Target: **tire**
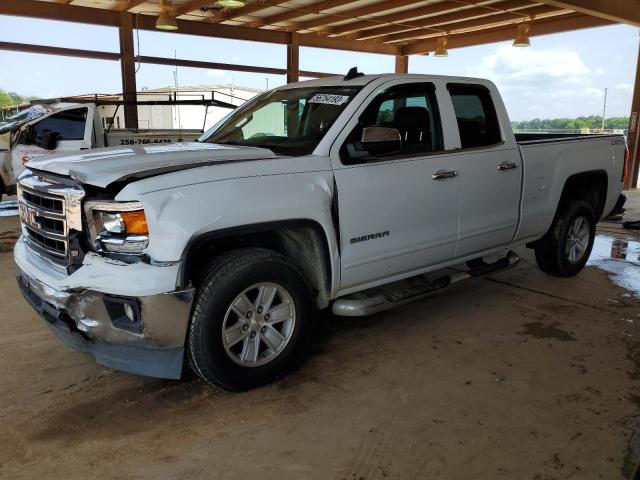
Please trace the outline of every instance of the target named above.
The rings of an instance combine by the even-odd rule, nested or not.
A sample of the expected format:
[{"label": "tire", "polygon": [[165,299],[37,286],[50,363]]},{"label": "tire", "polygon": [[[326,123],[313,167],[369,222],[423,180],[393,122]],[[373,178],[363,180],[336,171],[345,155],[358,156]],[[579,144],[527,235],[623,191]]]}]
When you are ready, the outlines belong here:
[{"label": "tire", "polygon": [[588,202],[578,200],[569,203],[555,219],[550,231],[540,242],[535,249],[535,255],[537,263],[541,270],[548,274],[561,277],[571,277],[577,275],[585,266],[589,258],[595,238],[596,216],[592,206]]},{"label": "tire", "polygon": [[[197,292],[187,340],[187,353],[190,366],[195,373],[207,383],[232,391],[244,391],[270,382],[280,377],[301,362],[307,352],[311,336],[314,310],[312,303],[311,289],[299,269],[286,257],[270,250],[255,248],[247,248],[226,253],[214,260],[204,274],[201,285]],[[262,293],[273,301],[259,297]]]}]

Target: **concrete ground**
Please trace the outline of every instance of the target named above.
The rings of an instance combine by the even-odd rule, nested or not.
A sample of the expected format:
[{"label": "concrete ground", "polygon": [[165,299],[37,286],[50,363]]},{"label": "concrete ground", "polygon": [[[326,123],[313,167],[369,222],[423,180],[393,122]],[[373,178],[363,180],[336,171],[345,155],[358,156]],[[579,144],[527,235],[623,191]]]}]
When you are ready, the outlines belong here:
[{"label": "concrete ground", "polygon": [[19,230],[16,217],[0,218],[0,295],[0,386],[0,478],[5,478],[346,479],[605,479],[630,478],[640,454],[640,242],[617,224],[602,224],[591,266],[574,279],[556,279],[540,273],[527,250],[519,251],[524,259],[512,270],[459,284],[426,299],[370,318],[352,319],[324,315],[310,359],[293,374],[269,386],[246,393],[232,394],[204,386],[199,380],[161,381],[115,372],[98,366],[90,357],[70,350],[59,343],[20,297],[14,280],[11,248]]}]

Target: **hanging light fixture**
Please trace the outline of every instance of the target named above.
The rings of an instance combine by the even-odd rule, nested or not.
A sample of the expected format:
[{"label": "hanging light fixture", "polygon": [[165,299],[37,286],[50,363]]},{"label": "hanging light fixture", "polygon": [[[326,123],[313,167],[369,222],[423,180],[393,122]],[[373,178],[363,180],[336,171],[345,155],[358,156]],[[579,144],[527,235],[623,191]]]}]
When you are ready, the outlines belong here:
[{"label": "hanging light fixture", "polygon": [[246,1],[242,0],[218,0],[216,3],[218,6],[228,8],[241,8],[245,6],[246,6]]},{"label": "hanging light fixture", "polygon": [[165,3],[161,0],[161,13],[157,19],[155,27],[160,30],[167,31],[175,31],[179,29],[176,19],[171,16],[167,13],[167,9]]},{"label": "hanging light fixture", "polygon": [[524,23],[517,25],[517,33],[513,43],[513,47],[528,47],[531,45],[529,37],[530,25],[529,23]]},{"label": "hanging light fixture", "polygon": [[446,47],[447,45],[447,38],[444,36],[437,38],[437,43],[436,48],[434,52],[434,56],[437,57],[448,57],[448,52]]}]

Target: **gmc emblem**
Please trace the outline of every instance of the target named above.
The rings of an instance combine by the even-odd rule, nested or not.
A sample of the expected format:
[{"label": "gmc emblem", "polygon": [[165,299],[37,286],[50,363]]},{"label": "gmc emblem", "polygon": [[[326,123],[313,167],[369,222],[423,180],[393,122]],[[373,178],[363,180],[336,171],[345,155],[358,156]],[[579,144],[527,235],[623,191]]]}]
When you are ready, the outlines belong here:
[{"label": "gmc emblem", "polygon": [[38,220],[38,211],[20,202],[19,206],[21,221],[26,225],[38,230],[43,230]]}]

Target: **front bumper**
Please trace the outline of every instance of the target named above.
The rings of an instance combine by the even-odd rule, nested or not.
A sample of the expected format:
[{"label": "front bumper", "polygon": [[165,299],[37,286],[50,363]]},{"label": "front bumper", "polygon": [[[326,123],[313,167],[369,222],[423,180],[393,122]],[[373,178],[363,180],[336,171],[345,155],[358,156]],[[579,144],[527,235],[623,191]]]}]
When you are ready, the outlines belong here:
[{"label": "front bumper", "polygon": [[[98,363],[120,371],[161,378],[180,378],[183,364],[185,339],[193,298],[193,289],[148,294],[149,287],[141,285],[137,292],[133,287],[125,296],[120,286],[125,279],[140,273],[141,267],[148,276],[148,268],[155,268],[159,277],[167,273],[159,267],[107,263],[92,271],[96,264],[85,265],[76,272],[91,276],[95,282],[98,271],[107,285],[99,290],[96,284],[89,288],[53,286],[40,279],[45,278],[53,283],[46,265],[35,258],[20,239],[14,251],[18,272],[18,284],[24,297],[44,320],[55,335],[67,345],[79,351],[92,354]],[[157,278],[147,278],[147,284],[157,282]],[[125,313],[125,305],[129,305],[129,318]],[[105,275],[105,269],[112,271],[110,275]]]}]

